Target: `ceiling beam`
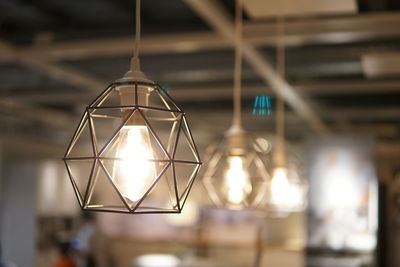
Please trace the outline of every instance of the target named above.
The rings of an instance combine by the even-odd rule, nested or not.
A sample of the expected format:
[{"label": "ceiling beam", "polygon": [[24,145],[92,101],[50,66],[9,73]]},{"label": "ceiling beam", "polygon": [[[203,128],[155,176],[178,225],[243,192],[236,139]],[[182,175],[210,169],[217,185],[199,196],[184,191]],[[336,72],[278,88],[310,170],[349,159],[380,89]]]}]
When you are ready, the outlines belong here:
[{"label": "ceiling beam", "polygon": [[[319,81],[304,83],[296,83],[291,85],[297,92],[311,96],[316,96],[333,95],[338,96],[371,94],[376,95],[392,93],[400,93],[400,80],[363,80],[353,79],[355,80],[331,81]],[[20,101],[34,103],[67,103],[74,102],[78,105],[82,103],[86,103],[93,99],[93,92],[82,92],[72,91],[68,89],[57,88],[57,90],[51,90],[51,88],[36,88],[32,87],[31,89],[18,94],[12,94],[12,90],[8,90],[8,97]],[[232,83],[215,85],[211,83],[208,85],[197,86],[187,85],[174,86],[170,93],[176,101],[184,102],[187,101],[200,101],[209,100],[211,96],[213,100],[230,100],[232,96]],[[260,83],[248,83],[243,84],[242,96],[245,98],[252,98],[258,95],[267,95],[273,93],[270,87]],[[345,117],[351,116],[353,114],[347,114]],[[321,112],[325,113],[324,108]]]},{"label": "ceiling beam", "polygon": [[399,142],[391,141],[393,142],[386,141],[388,142],[378,142],[376,146],[376,152],[379,156],[394,157],[399,158],[400,154],[400,144]]},{"label": "ceiling beam", "polygon": [[[350,16],[299,19],[295,20],[288,20],[285,24],[285,45],[292,46],[315,44],[340,44],[400,37],[400,28],[395,26],[400,24],[400,16],[398,12],[393,13],[361,14]],[[20,55],[35,57],[48,61],[71,60],[90,58],[124,56],[131,54],[133,47],[133,37],[125,37],[76,41],[70,41],[25,47],[19,47],[17,50]],[[196,33],[172,34],[163,34],[151,36],[142,36],[141,54],[186,53],[231,48],[231,43],[220,35],[213,32],[200,32]],[[255,22],[244,23],[244,37],[246,41],[256,46],[273,46],[276,42],[276,27],[275,22]],[[14,58],[6,53],[1,53],[0,62],[8,62]]]},{"label": "ceiling beam", "polygon": [[[327,126],[321,121],[316,112],[312,109],[310,104],[301,97],[282,77],[278,76],[273,67],[266,59],[263,54],[256,49],[253,45],[243,40],[243,55],[246,60],[267,84],[271,84],[272,88],[277,94],[281,95],[286,102],[305,120],[309,123],[310,127],[317,132],[322,133],[328,132]],[[230,17],[226,10],[215,0],[185,0],[186,3],[201,17],[225,38],[234,44],[234,26]]]},{"label": "ceiling beam", "polygon": [[[332,108],[324,108],[322,113],[325,118],[333,117],[335,116],[344,117],[355,120],[363,120],[367,121],[376,120],[396,120],[400,121],[400,107],[371,107],[365,106],[367,107],[347,108],[334,109]],[[400,126],[397,127],[400,128]]]},{"label": "ceiling beam", "polygon": [[[320,96],[327,95],[343,96],[350,95],[375,94],[400,93],[400,80],[368,80],[355,79],[351,80],[347,80],[317,81],[304,83],[298,83],[292,84],[293,89],[302,94],[312,96],[316,95]],[[232,84],[220,85],[214,85],[211,83],[207,86],[174,86],[170,93],[174,96],[174,99],[182,101],[187,101],[191,100],[202,101],[210,98],[210,95],[215,100],[231,99],[232,95]],[[270,86],[257,83],[248,83],[243,83],[242,97],[249,98],[259,95],[274,93]]]},{"label": "ceiling beam", "polygon": [[[125,56],[133,54],[134,42],[133,36],[126,37],[101,39],[78,41],[71,41],[59,43],[51,43],[41,47],[29,47],[21,48],[20,52],[28,55],[33,54],[50,61],[67,59],[70,60],[86,58]],[[141,43],[140,54],[146,54],[181,53],[188,53],[197,51],[225,49],[230,47],[229,43],[216,34],[211,32],[200,32],[196,33],[172,34],[162,34],[150,36],[142,36]]]},{"label": "ceiling beam", "polygon": [[[39,69],[49,75],[62,79],[70,84],[98,91],[99,87],[104,88],[101,82],[90,78],[70,70],[51,63],[43,62],[33,57],[28,57],[19,55],[12,46],[10,46],[0,41],[0,52],[6,53],[10,56],[13,56],[16,61],[35,70]],[[26,119],[35,120],[39,121],[57,128],[65,129],[70,122],[71,116],[64,112],[57,111],[47,108],[42,108],[16,100],[8,99],[1,99],[0,105],[4,107],[6,112],[10,112],[23,117]]]},{"label": "ceiling beam", "polygon": [[39,107],[29,104],[20,102],[15,100],[7,99],[0,99],[0,106],[2,107],[2,111],[10,114],[14,117],[20,117],[24,120],[34,121],[59,129],[70,129],[70,122],[74,117],[68,114],[68,113],[52,110],[48,108],[43,108]]},{"label": "ceiling beam", "polygon": [[106,87],[107,83],[103,82],[98,79],[82,73],[67,67],[59,65],[60,64],[45,61],[40,57],[33,54],[29,55],[21,52],[15,47],[0,41],[0,51],[4,52],[8,57],[12,57],[16,61],[25,66],[35,71],[40,71],[52,77],[62,80],[67,83],[73,86],[79,87],[98,92],[102,89]]},{"label": "ceiling beam", "polygon": [[[5,112],[12,113],[15,115],[24,117],[24,119],[33,120],[44,123],[53,127],[58,128],[65,129],[66,125],[68,125],[70,117],[69,115],[63,112],[58,112],[47,108],[43,108],[39,107],[16,100],[4,98],[0,100],[0,104]],[[17,53],[15,53],[11,46],[8,46],[7,44],[0,42],[0,51],[7,54],[9,56],[13,56],[15,60],[21,61]],[[31,59],[24,59],[29,61]]]},{"label": "ceiling beam", "polygon": [[[394,120],[400,121],[400,108],[396,107],[377,107],[373,108],[373,112],[371,112],[371,107],[358,108],[341,108],[340,110],[336,110],[332,108],[325,108],[321,110],[320,116],[327,120],[333,121],[332,120],[338,117],[345,117],[352,120],[358,120],[361,122],[360,125],[366,125],[364,124],[374,125],[372,120],[376,121],[375,126],[381,121]],[[297,114],[296,114],[288,110],[286,117],[288,124],[293,124],[301,122]],[[250,121],[254,121],[250,118],[262,117],[268,119],[274,119],[275,116],[273,111],[272,115],[259,116],[257,115],[251,115],[251,111],[247,110],[244,112],[244,116],[248,115],[250,116],[246,118]],[[219,110],[217,116],[230,116],[230,109],[225,110]],[[357,125],[350,125],[349,128],[357,128]],[[392,125],[396,128],[400,130],[400,125]],[[217,113],[211,109],[210,112]],[[194,110],[193,113],[197,113]],[[201,112],[202,115],[205,112]]]},{"label": "ceiling beam", "polygon": [[308,83],[296,84],[295,87],[298,91],[313,95],[335,95],[368,94],[375,94],[400,93],[400,80],[360,80],[356,79],[352,80],[344,80],[325,81],[321,82],[317,81],[312,83]]},{"label": "ceiling beam", "polygon": [[[360,14],[347,16],[329,17],[308,17],[304,19],[286,20],[285,26],[286,45],[290,45],[294,46],[298,45],[317,44],[337,44],[350,43],[364,41],[379,40],[391,38],[400,38],[400,30],[397,26],[400,22],[400,17],[398,12],[382,13]],[[248,23],[244,27],[245,38],[252,38],[254,44],[265,43],[263,36],[273,37],[276,33],[276,27],[274,22],[263,22],[256,21]],[[257,41],[256,36],[259,36]]]}]

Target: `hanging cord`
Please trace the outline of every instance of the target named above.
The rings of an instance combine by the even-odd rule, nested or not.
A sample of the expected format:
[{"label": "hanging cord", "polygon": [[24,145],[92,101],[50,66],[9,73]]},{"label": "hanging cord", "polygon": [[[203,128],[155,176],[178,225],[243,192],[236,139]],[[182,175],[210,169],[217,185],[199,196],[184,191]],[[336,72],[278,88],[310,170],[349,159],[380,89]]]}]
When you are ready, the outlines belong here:
[{"label": "hanging cord", "polygon": [[[276,96],[277,101],[276,114],[276,132],[277,140],[276,145],[275,160],[275,164],[279,166],[279,167],[283,167],[285,163],[285,124],[285,110],[283,98],[279,93]],[[277,57],[276,66],[278,75],[283,79],[285,78],[285,49],[284,44],[285,22],[283,16],[279,16],[277,19],[277,45],[276,49]]]},{"label": "hanging cord", "polygon": [[241,87],[242,65],[242,46],[243,16],[242,17],[243,9],[243,0],[236,0],[235,31],[235,46],[234,79],[233,102],[234,107],[233,118],[233,127],[240,129],[242,128],[241,107]]},{"label": "hanging cord", "polygon": [[141,5],[141,0],[136,0],[135,17],[135,35],[134,52],[133,56],[131,60],[131,70],[134,71],[140,71],[140,67],[139,52],[140,48],[141,32],[141,16],[140,18],[141,11],[140,13]]}]

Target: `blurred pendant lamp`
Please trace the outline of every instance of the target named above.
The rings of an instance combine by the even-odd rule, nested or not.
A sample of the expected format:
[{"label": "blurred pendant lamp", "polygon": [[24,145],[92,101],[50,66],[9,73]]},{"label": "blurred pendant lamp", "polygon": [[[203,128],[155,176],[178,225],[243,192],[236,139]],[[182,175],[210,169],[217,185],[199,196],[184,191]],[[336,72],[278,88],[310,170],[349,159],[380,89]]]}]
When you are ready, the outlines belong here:
[{"label": "blurred pendant lamp", "polygon": [[[307,183],[299,174],[299,170],[294,162],[288,162],[287,155],[285,150],[284,123],[284,102],[281,96],[277,93],[276,122],[276,147],[274,153],[274,165],[273,176],[269,186],[268,203],[269,201],[270,210],[279,214],[283,214],[287,215],[292,212],[299,212],[304,210],[306,206]],[[277,23],[277,30],[278,34],[277,43],[277,73],[284,78],[285,74],[285,55],[283,39],[284,35],[284,19],[280,17]]]},{"label": "blurred pendant lamp", "polygon": [[201,164],[198,152],[188,125],[185,113],[158,84],[147,78],[140,70],[139,54],[140,36],[140,0],[136,0],[136,33],[134,55],[131,61],[130,69],[124,76],[107,87],[86,109],[63,159],[79,203],[83,210],[129,213],[180,213],[185,203]]},{"label": "blurred pendant lamp", "polygon": [[243,20],[242,16],[243,8],[243,0],[236,0],[236,38],[235,61],[234,78],[233,101],[234,108],[233,113],[233,122],[231,127],[225,134],[222,141],[213,149],[210,149],[208,164],[203,177],[203,183],[213,203],[218,207],[238,210],[246,208],[255,208],[263,199],[267,191],[267,181],[269,177],[262,153],[262,149],[242,127],[241,114],[241,83],[242,61],[242,30]]}]

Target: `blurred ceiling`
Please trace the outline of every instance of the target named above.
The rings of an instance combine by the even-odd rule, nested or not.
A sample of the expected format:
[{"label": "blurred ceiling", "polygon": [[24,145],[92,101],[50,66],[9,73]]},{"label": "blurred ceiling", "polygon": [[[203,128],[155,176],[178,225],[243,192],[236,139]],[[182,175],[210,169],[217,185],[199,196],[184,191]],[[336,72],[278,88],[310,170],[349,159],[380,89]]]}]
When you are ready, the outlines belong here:
[{"label": "blurred ceiling", "polygon": [[[290,140],[302,140],[309,135],[330,133],[370,135],[378,139],[385,154],[400,151],[400,28],[400,2],[396,0],[342,0],[333,5],[331,1],[302,0],[302,4],[294,7],[293,0],[284,1],[288,7],[286,19],[286,80],[275,75],[276,20],[270,8],[278,9],[273,1],[247,0],[244,31],[245,38],[243,86],[245,125],[251,130],[263,132],[274,130],[274,116],[253,116],[251,112],[254,96],[282,94],[287,103],[287,135]],[[64,149],[86,104],[97,95],[112,81],[119,78],[127,71],[133,47],[133,28],[134,0],[88,0],[84,1],[16,0],[0,0],[0,128],[6,144],[16,150],[32,151],[37,148],[44,153],[55,154]],[[233,0],[142,0],[142,67],[148,76],[162,84],[186,110],[195,131],[206,136],[203,142],[227,128],[230,122],[231,94],[233,79]]]}]

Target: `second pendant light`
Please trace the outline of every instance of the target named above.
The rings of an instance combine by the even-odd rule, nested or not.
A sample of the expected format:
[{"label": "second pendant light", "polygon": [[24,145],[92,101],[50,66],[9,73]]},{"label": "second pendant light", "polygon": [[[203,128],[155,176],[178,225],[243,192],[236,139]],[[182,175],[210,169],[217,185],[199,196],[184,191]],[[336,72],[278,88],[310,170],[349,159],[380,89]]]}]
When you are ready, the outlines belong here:
[{"label": "second pendant light", "polygon": [[217,207],[232,209],[255,208],[263,199],[267,191],[267,187],[269,176],[265,162],[265,154],[262,153],[263,149],[254,140],[249,133],[244,130],[242,126],[241,111],[241,83],[242,61],[242,36],[243,20],[242,16],[243,10],[243,0],[236,0],[236,39],[233,100],[234,108],[232,125],[225,135],[223,139],[215,149],[210,153],[208,164],[203,177],[203,183],[211,199]]}]

